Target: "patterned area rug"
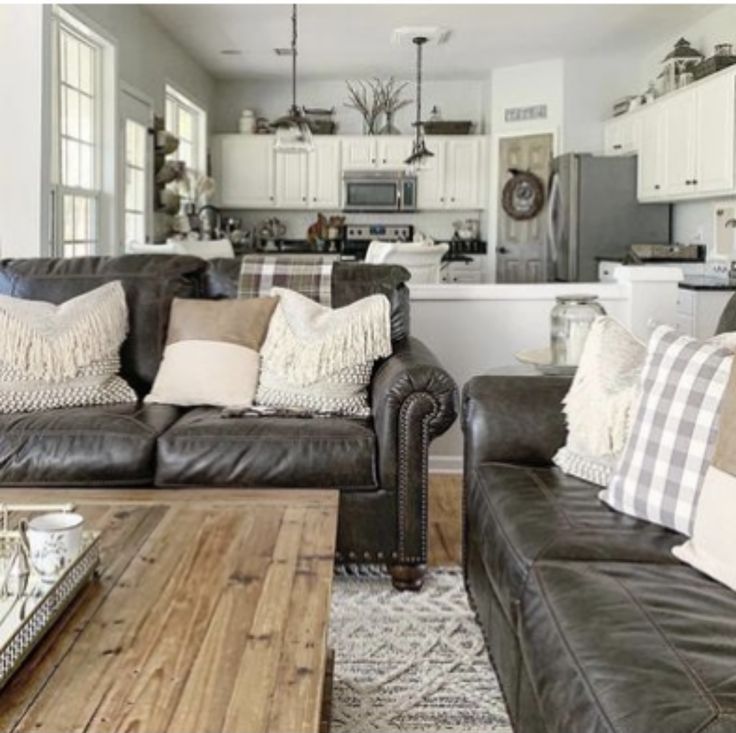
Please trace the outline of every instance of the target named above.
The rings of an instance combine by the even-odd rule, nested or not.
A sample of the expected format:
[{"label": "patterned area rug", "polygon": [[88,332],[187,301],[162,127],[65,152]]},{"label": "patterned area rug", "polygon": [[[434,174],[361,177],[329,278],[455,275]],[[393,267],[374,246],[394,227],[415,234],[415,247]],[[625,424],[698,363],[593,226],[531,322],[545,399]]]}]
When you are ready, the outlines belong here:
[{"label": "patterned area rug", "polygon": [[468,602],[460,570],[442,570],[431,572],[422,591],[417,593],[395,591],[386,575],[377,572],[372,576],[337,575],[334,584],[330,636],[335,655],[335,669],[332,702],[332,733],[398,733],[406,731],[429,733],[512,733],[501,692],[485,650],[480,629]]}]

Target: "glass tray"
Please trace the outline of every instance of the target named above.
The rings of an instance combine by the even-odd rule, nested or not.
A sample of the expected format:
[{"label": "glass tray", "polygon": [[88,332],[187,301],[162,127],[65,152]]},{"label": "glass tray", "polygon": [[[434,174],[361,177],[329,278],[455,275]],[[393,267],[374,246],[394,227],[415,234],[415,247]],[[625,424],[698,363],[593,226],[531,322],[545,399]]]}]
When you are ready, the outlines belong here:
[{"label": "glass tray", "polygon": [[[23,661],[54,623],[84,585],[91,579],[99,563],[99,531],[84,531],[82,549],[77,557],[53,583],[45,582],[32,570],[24,593],[18,596],[0,596],[0,689],[4,686]],[[0,543],[6,548],[19,536],[17,532],[3,531]],[[0,564],[7,562],[9,553],[4,552],[0,560]]]}]

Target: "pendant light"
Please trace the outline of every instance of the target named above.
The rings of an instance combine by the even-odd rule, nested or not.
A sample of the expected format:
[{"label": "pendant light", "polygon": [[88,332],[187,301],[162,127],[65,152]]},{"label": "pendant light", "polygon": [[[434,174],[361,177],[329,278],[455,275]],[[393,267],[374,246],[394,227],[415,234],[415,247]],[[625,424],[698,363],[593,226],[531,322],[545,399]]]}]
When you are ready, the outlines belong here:
[{"label": "pendant light", "polygon": [[420,168],[427,158],[435,156],[432,152],[427,149],[424,133],[424,122],[422,121],[421,102],[422,80],[422,59],[423,47],[429,39],[425,36],[415,36],[412,40],[416,47],[417,51],[416,94],[416,119],[413,124],[415,128],[415,138],[412,149],[412,154],[404,162],[415,170]]},{"label": "pendant light", "polygon": [[292,58],[292,103],[288,114],[275,120],[271,125],[276,131],[275,151],[283,153],[307,153],[313,149],[312,132],[306,117],[297,104],[297,4],[292,5],[292,35],[290,51],[286,51]]}]

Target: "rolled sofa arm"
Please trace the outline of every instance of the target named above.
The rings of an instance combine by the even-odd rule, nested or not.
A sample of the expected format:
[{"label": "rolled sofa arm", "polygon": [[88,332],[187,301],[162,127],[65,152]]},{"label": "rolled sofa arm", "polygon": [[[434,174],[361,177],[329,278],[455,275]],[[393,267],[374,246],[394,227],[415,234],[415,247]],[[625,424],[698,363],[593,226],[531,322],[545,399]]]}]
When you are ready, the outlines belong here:
[{"label": "rolled sofa arm", "polygon": [[473,378],[464,386],[462,402],[462,423],[466,472],[469,467],[490,461],[533,465],[548,465],[555,453],[565,442],[567,430],[561,403],[571,384],[571,377],[532,375],[517,375],[511,376],[487,375]]},{"label": "rolled sofa arm", "polygon": [[426,561],[428,447],[431,440],[446,431],[457,417],[458,389],[453,379],[439,364],[432,352],[420,341],[414,338],[407,338],[398,344],[393,355],[380,365],[373,377],[371,385],[371,399],[378,445],[378,468],[381,487],[386,490],[396,490],[398,497],[398,562],[418,565]]}]

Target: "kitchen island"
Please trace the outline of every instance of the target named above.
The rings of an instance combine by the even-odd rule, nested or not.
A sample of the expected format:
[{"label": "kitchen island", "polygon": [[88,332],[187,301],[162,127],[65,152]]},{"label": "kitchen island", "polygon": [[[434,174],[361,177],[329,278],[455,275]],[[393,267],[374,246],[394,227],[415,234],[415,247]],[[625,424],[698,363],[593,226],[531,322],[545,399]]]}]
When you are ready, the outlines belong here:
[{"label": "kitchen island", "polygon": [[[605,283],[479,284],[475,285],[447,284],[411,286],[412,334],[427,343],[460,386],[471,377],[491,369],[516,364],[514,354],[522,350],[540,348],[549,345],[550,315],[557,296],[582,293],[597,295],[606,312],[628,327],[643,341],[657,324],[677,325],[678,282],[683,279],[679,268],[651,266],[645,268],[622,265],[616,269],[614,281]],[[462,464],[462,443],[459,425],[457,424],[433,444],[431,469],[443,471],[460,471]]]}]

